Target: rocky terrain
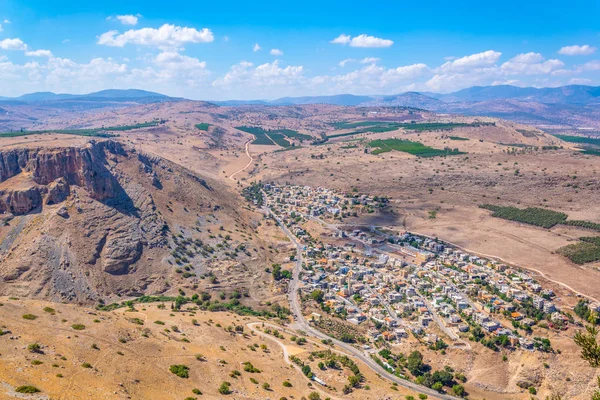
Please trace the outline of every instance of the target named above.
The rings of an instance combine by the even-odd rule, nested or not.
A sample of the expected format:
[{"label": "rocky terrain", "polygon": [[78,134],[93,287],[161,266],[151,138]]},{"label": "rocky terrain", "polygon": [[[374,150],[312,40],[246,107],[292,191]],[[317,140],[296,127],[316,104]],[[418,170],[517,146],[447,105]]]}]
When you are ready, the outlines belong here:
[{"label": "rocky terrain", "polygon": [[[208,213],[217,221],[222,213],[240,218],[232,203],[224,199],[222,184],[208,182],[185,169],[157,157],[126,148],[116,141],[92,141],[81,147],[37,148],[17,148],[0,152],[0,209],[3,225],[0,229],[1,274],[0,293],[72,301],[91,302],[117,295],[140,295],[144,293],[162,293],[171,287],[173,234],[192,236],[186,229],[195,229],[197,220]],[[201,255],[197,260],[189,262],[190,268],[196,268],[199,276],[204,265]]]}]

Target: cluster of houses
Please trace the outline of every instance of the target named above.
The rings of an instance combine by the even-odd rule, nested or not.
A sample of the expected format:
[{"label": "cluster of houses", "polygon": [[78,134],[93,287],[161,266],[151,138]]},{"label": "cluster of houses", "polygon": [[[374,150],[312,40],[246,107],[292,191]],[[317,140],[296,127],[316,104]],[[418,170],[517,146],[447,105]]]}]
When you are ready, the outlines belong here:
[{"label": "cluster of houses", "polygon": [[[384,234],[375,230],[334,231],[331,243],[322,244],[308,238],[301,224],[311,217],[334,213],[353,200],[328,189],[292,186],[265,185],[267,204],[272,210],[304,244],[304,268],[301,275],[303,291],[308,294],[318,290],[323,292],[322,311],[344,318],[347,322],[364,328],[371,339],[399,342],[408,338],[410,332],[422,341],[434,344],[443,339],[435,332],[442,332],[452,340],[459,340],[461,334],[468,336],[476,327],[487,336],[505,336],[510,345],[534,350],[534,342],[525,334],[541,320],[563,325],[568,321],[555,304],[555,296],[551,289],[545,289],[527,272],[461,251],[436,240],[405,232],[398,235]],[[360,196],[357,203],[374,201],[366,196]],[[322,319],[322,313],[313,313],[312,319]]]}]

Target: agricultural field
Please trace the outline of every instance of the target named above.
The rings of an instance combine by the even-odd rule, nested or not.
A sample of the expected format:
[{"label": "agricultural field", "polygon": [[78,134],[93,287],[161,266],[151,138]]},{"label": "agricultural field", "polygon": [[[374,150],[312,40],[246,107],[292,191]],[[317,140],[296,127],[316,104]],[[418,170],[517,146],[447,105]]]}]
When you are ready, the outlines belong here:
[{"label": "agricultural field", "polygon": [[204,131],[208,131],[208,130],[211,125],[210,123],[200,123],[195,125],[195,127],[199,130]]},{"label": "agricultural field", "polygon": [[380,154],[394,150],[408,153],[420,157],[430,157],[465,154],[455,149],[437,149],[424,145],[421,143],[407,140],[397,139],[378,139],[370,142],[368,146],[376,149],[371,152],[373,154]]},{"label": "agricultural field", "polygon": [[568,245],[558,250],[560,254],[568,258],[575,263],[580,265],[600,260],[600,237],[580,237],[581,242]]},{"label": "agricultural field", "polygon": [[580,152],[584,154],[591,155],[600,156],[600,138],[587,137],[583,136],[579,136],[561,135],[557,134],[556,137],[566,142],[578,144],[581,148]]},{"label": "agricultural field", "polygon": [[238,126],[237,129],[255,136],[255,140],[251,143],[258,145],[271,145],[275,144],[282,147],[287,148],[293,146],[289,139],[295,139],[301,141],[312,139],[312,136],[306,135],[290,129],[285,129],[269,130],[258,127],[242,126]]},{"label": "agricultural field", "polygon": [[545,228],[551,228],[558,224],[566,223],[565,222],[568,216],[563,213],[534,207],[530,207],[525,209],[520,209],[516,207],[508,206],[499,206],[488,204],[484,204],[479,207],[493,211],[492,216],[495,217],[509,220],[528,224]]}]

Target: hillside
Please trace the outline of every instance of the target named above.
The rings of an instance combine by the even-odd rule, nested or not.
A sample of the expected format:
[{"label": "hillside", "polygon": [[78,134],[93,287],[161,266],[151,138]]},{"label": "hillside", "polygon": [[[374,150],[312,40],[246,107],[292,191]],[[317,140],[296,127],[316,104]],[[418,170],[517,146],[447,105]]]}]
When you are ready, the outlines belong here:
[{"label": "hillside", "polygon": [[[113,300],[117,297],[166,292],[170,289],[199,282],[209,270],[218,276],[220,269],[210,267],[217,261],[221,268],[251,268],[257,260],[249,253],[257,251],[245,220],[235,199],[228,195],[225,186],[213,180],[200,178],[186,169],[155,156],[138,152],[112,141],[92,141],[80,147],[38,148],[14,148],[0,152],[0,208],[3,213],[3,225],[0,229],[0,273],[3,278],[0,284],[0,294],[89,303]],[[221,225],[229,228],[216,238],[210,230],[218,231]],[[246,247],[245,252],[231,251],[242,244]],[[249,282],[240,283],[238,289],[243,290]],[[237,232],[229,231],[235,224]]]}]

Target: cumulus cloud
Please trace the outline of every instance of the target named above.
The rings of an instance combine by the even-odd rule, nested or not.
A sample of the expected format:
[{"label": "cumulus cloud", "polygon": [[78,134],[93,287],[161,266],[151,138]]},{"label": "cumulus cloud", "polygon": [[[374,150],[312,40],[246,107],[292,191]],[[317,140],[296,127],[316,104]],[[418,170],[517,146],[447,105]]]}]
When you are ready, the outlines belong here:
[{"label": "cumulus cloud", "polygon": [[360,60],[360,63],[365,64],[367,64],[376,63],[380,61],[380,58],[371,57],[367,57]]},{"label": "cumulus cloud", "polygon": [[582,72],[596,71],[600,71],[600,60],[594,60],[586,63],[577,67],[577,71]]},{"label": "cumulus cloud", "polygon": [[261,50],[261,48],[259,44],[257,43],[255,43],[253,47],[253,52],[257,52],[257,51]]},{"label": "cumulus cloud", "polygon": [[539,53],[530,52],[530,53],[519,54],[501,65],[501,70],[509,74],[523,74],[528,75],[549,74],[564,67],[564,63],[558,59],[545,60],[543,56]]},{"label": "cumulus cloud", "polygon": [[213,87],[222,87],[227,88],[241,85],[251,88],[255,88],[259,87],[267,89],[271,89],[277,86],[293,87],[304,80],[303,73],[303,66],[293,66],[289,65],[284,67],[280,66],[279,60],[276,60],[271,63],[262,64],[255,67],[252,62],[243,61],[231,67],[229,71],[222,77],[212,82]]},{"label": "cumulus cloud", "polygon": [[351,36],[343,34],[342,34],[330,41],[330,43],[335,44],[348,44],[351,40]]},{"label": "cumulus cloud", "polygon": [[284,54],[282,50],[274,48],[270,50],[270,54],[274,56],[282,56]]},{"label": "cumulus cloud", "polygon": [[591,55],[596,51],[596,47],[594,47],[587,45],[573,45],[569,46],[564,46],[557,52],[562,55],[572,56],[585,55]]},{"label": "cumulus cloud", "polygon": [[14,50],[23,51],[27,50],[27,46],[21,39],[17,38],[8,38],[10,39],[5,39],[1,41],[0,42],[0,49],[7,50]]},{"label": "cumulus cloud", "polygon": [[356,60],[354,59],[348,58],[350,59],[345,59],[338,63],[339,66],[343,68],[343,67],[347,66],[345,65],[352,62],[356,62]]},{"label": "cumulus cloud", "polygon": [[133,26],[137,25],[140,15],[138,14],[136,15],[117,15],[115,18],[124,25],[129,25]]},{"label": "cumulus cloud", "polygon": [[206,43],[214,41],[214,37],[211,30],[207,28],[199,30],[193,28],[177,26],[169,24],[163,24],[159,29],[151,28],[143,28],[135,30],[129,30],[120,35],[118,31],[113,30],[103,33],[98,39],[97,44],[115,47],[123,47],[128,44],[155,47],[163,49],[171,49],[178,48],[187,43]]},{"label": "cumulus cloud", "polygon": [[30,51],[26,51],[25,54],[26,56],[33,57],[45,57],[49,58],[53,56],[52,52],[49,50],[39,49],[41,50]]},{"label": "cumulus cloud", "polygon": [[352,63],[357,62],[363,64],[372,64],[376,63],[380,61],[380,58],[371,57],[367,57],[360,60],[350,58],[348,59],[343,60],[337,64],[342,68],[345,67],[348,63]]},{"label": "cumulus cloud", "polygon": [[448,61],[438,68],[437,72],[445,73],[456,72],[462,72],[474,69],[475,68],[484,68],[492,66],[498,61],[502,54],[502,53],[490,50],[484,52],[478,53]]},{"label": "cumulus cloud", "polygon": [[333,44],[337,44],[348,45],[352,47],[367,48],[383,48],[392,46],[394,42],[392,40],[379,38],[363,34],[353,37],[349,35],[342,34],[329,42]]}]

